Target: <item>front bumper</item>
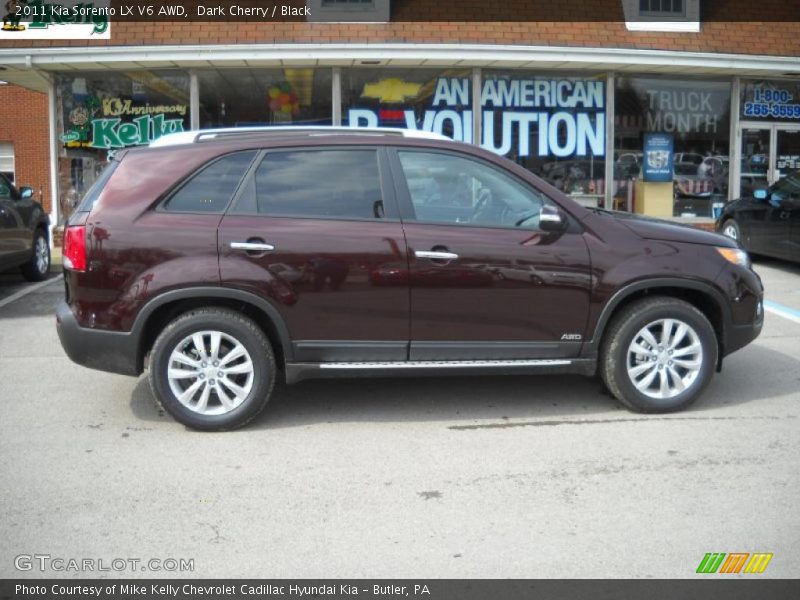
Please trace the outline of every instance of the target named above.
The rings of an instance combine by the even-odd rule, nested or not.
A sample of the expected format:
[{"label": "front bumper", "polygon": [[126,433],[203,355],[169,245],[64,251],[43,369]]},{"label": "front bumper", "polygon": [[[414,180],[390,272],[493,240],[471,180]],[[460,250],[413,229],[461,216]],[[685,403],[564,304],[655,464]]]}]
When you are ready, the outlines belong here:
[{"label": "front bumper", "polygon": [[757,338],[763,328],[764,316],[763,299],[764,289],[760,278],[752,269],[731,265],[727,265],[717,281],[728,296],[730,309],[730,318],[726,324],[723,341],[723,356],[726,356],[747,345]]},{"label": "front bumper", "polygon": [[89,368],[115,373],[133,376],[138,376],[140,372],[138,356],[138,346],[132,334],[128,333],[89,329],[80,326],[68,304],[62,300],[56,308],[56,323],[58,335],[63,348],[70,359],[76,363]]}]

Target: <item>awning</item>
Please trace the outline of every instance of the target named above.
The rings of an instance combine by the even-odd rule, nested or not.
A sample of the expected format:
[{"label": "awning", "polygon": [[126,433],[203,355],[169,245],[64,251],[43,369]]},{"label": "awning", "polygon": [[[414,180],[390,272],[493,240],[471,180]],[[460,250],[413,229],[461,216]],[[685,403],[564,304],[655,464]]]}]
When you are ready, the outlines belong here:
[{"label": "awning", "polygon": [[38,91],[47,91],[50,73],[88,70],[187,69],[238,67],[264,68],[330,66],[363,66],[520,68],[550,70],[637,72],[641,73],[759,77],[800,77],[800,57],[790,57],[663,51],[657,50],[527,46],[412,44],[282,44],[238,44],[234,45],[128,46],[97,46],[0,49],[0,79]]}]

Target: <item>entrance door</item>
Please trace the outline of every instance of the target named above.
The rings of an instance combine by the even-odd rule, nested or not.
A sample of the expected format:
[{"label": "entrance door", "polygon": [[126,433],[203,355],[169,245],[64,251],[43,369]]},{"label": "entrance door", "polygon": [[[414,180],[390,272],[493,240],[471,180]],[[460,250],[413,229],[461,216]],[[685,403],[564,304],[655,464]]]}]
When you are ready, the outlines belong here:
[{"label": "entrance door", "polygon": [[743,122],[739,128],[741,162],[739,168],[738,189],[734,190],[734,197],[752,196],[752,192],[756,189],[770,186],[782,179],[787,173],[800,168],[800,125],[779,123],[771,124],[748,122]]}]

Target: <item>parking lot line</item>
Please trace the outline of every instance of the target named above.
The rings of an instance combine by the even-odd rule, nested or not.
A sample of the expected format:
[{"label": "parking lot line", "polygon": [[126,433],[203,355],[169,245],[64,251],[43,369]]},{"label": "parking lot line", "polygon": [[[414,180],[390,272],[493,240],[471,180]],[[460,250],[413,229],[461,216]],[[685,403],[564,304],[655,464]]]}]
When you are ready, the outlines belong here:
[{"label": "parking lot line", "polygon": [[773,314],[775,314],[796,323],[800,323],[800,311],[791,308],[772,301],[764,300],[764,306],[765,310]]},{"label": "parking lot line", "polygon": [[61,280],[64,275],[60,275],[54,278],[46,280],[33,285],[28,286],[4,299],[0,300],[0,308],[1,308],[51,283]]}]

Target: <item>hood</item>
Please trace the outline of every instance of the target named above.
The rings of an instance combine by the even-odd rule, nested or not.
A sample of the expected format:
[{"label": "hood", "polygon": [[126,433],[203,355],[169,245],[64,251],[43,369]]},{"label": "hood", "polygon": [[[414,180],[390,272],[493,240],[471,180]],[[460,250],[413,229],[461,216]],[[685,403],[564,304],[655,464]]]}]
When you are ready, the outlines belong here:
[{"label": "hood", "polygon": [[706,231],[693,227],[668,221],[621,212],[612,212],[613,217],[634,233],[642,238],[655,240],[729,247],[738,247],[735,241],[723,235]]}]

